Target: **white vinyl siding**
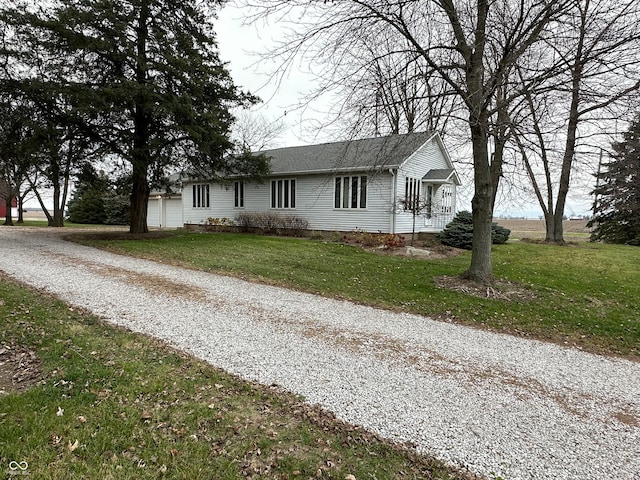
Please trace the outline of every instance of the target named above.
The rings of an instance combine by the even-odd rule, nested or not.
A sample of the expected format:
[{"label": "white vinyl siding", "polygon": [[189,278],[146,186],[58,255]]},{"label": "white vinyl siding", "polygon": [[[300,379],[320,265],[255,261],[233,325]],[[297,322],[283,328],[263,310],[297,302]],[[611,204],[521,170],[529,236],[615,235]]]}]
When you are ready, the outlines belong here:
[{"label": "white vinyl siding", "polygon": [[[264,183],[245,182],[244,212],[263,212],[276,211],[283,216],[294,215],[305,218],[309,223],[309,228],[313,230],[342,231],[351,231],[357,228],[368,232],[388,231],[391,220],[391,210],[390,200],[392,193],[391,175],[385,172],[368,177],[366,209],[334,209],[335,181],[334,176],[312,175],[301,176],[295,179],[295,210],[291,208],[272,209],[273,192],[271,179]],[[211,208],[202,210],[189,208],[184,208],[184,223],[198,224],[206,222],[208,217],[227,218],[234,219],[239,210],[234,207],[235,192],[232,185],[214,185],[210,187]],[[189,193],[184,200],[186,205],[190,207],[192,187],[188,186],[184,191]],[[283,193],[282,204],[284,206],[284,182],[280,188]],[[291,206],[291,183],[289,183],[289,203]],[[276,206],[278,201],[278,186],[276,182]],[[278,182],[279,178],[272,181]]]},{"label": "white vinyl siding", "polygon": [[[402,206],[407,194],[415,200],[419,199],[424,203],[429,187],[433,193],[433,223],[427,227],[425,221],[418,222],[416,230],[428,230],[441,229],[440,223],[445,217],[438,210],[441,206],[455,212],[456,188],[454,184],[432,184],[422,180],[429,170],[452,168],[437,140],[428,142],[394,170],[384,169],[373,173],[364,171],[344,173],[340,172],[306,174],[296,173],[277,175],[266,179],[264,183],[244,182],[243,194],[244,211],[248,213],[275,212],[282,216],[293,215],[307,219],[310,230],[343,231],[361,230],[371,232],[411,233],[413,214]],[[234,219],[240,208],[235,206],[239,191],[234,182],[226,185],[212,184],[210,188],[210,208],[192,208],[193,185],[203,182],[186,182],[183,193],[183,223],[194,224],[205,223],[209,217]],[[411,191],[407,190],[407,179],[411,179]]]},{"label": "white vinyl siding", "polygon": [[[416,227],[417,232],[422,229],[431,230],[440,230],[444,226],[439,223],[444,218],[440,213],[443,206],[443,192],[446,192],[446,200],[448,208],[453,215],[455,209],[456,189],[455,185],[432,184],[422,181],[423,177],[432,169],[450,168],[439,145],[436,141],[431,141],[413,154],[401,167],[398,171],[397,180],[397,201],[395,228],[396,232],[410,233],[413,228],[413,213],[411,208],[405,208],[405,199],[410,201],[420,199],[423,208],[418,214],[421,219]],[[427,227],[424,220],[429,220],[432,225]],[[419,187],[415,186],[414,180],[418,180]]]}]

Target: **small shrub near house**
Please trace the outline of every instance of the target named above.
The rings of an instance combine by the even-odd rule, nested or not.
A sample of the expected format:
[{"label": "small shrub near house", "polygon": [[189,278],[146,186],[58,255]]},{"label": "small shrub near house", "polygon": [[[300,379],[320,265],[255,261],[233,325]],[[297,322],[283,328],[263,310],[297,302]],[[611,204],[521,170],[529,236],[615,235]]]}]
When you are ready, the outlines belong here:
[{"label": "small shrub near house", "polygon": [[234,226],[235,222],[231,219],[226,217],[216,218],[218,217],[210,217],[206,220],[208,225],[219,226]]},{"label": "small shrub near house", "polygon": [[364,247],[389,249],[403,247],[406,245],[405,237],[397,234],[384,233],[380,232],[376,233],[367,232],[359,229],[357,229],[345,235],[344,234],[343,239],[345,242],[360,245]]},{"label": "small shrub near house", "polygon": [[274,235],[304,236],[307,232],[309,227],[308,222],[305,218],[294,215],[282,215],[278,213],[270,212],[250,213],[252,212],[244,212],[239,214],[235,218],[235,223],[241,232],[250,232]]},{"label": "small shrub near house", "polygon": [[[461,211],[454,218],[437,237],[442,244],[453,247],[470,250],[472,246],[473,226],[472,213],[468,211]],[[492,244],[502,244],[506,243],[511,232],[510,230],[501,226],[496,223],[492,223]]]}]

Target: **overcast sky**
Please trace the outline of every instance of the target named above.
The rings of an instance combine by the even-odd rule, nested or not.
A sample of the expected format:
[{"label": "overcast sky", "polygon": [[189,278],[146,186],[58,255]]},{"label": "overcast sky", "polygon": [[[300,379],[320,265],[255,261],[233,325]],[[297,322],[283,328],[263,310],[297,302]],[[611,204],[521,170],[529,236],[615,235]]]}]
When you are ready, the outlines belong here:
[{"label": "overcast sky", "polygon": [[[217,31],[221,58],[229,63],[229,68],[237,85],[261,97],[264,102],[255,110],[272,120],[281,119],[287,124],[286,133],[276,140],[276,147],[310,144],[331,140],[322,131],[311,128],[314,119],[322,120],[320,101],[305,109],[295,108],[303,100],[304,96],[313,90],[314,79],[312,75],[307,73],[304,65],[288,73],[280,85],[270,80],[269,74],[277,67],[277,63],[261,61],[258,52],[265,52],[278,36],[281,31],[277,25],[242,25],[245,12],[229,3],[219,12]],[[536,218],[541,215],[541,209],[534,198],[524,198],[520,197],[496,205],[496,215],[509,215]],[[587,193],[591,186],[585,184],[585,188],[570,191],[566,212],[567,216],[590,214],[592,199]],[[470,209],[470,197],[473,192],[466,192],[463,196],[459,209]],[[449,151],[455,162],[458,152]]]},{"label": "overcast sky", "polygon": [[271,76],[277,69],[278,65],[277,61],[266,61],[258,55],[267,51],[281,31],[277,25],[243,25],[244,11],[229,3],[219,13],[217,32],[221,58],[229,63],[228,67],[237,85],[260,97],[264,101],[254,110],[270,120],[282,120],[287,126],[285,134],[277,140],[275,147],[282,147],[316,143],[318,139],[329,140],[321,136],[311,139],[309,133],[304,131],[309,121],[320,116],[313,108],[298,108],[305,96],[313,90],[313,77],[303,71],[302,67],[286,75],[278,85]]},{"label": "overcast sky", "polygon": [[305,104],[305,96],[314,92],[314,78],[303,64],[293,65],[294,69],[279,77],[279,84],[273,76],[277,72],[282,73],[279,61],[262,59],[259,53],[265,53],[282,34],[282,29],[276,24],[243,25],[246,10],[234,6],[230,2],[218,13],[217,33],[221,59],[229,63],[228,67],[237,85],[260,97],[263,102],[253,110],[271,120],[282,120],[286,125],[286,132],[276,140],[274,147],[286,147],[311,144],[334,140],[317,127],[317,123],[327,117],[319,111],[328,107],[328,102],[317,101],[310,104]]},{"label": "overcast sky", "polygon": [[[218,13],[217,31],[220,53],[222,60],[229,63],[228,67],[237,85],[243,89],[259,96],[263,101],[254,111],[272,121],[281,120],[286,124],[285,132],[274,143],[271,147],[282,147],[317,143],[332,140],[320,129],[313,129],[314,120],[321,121],[324,116],[319,111],[323,102],[317,102],[306,108],[297,108],[307,94],[313,91],[314,79],[312,75],[305,72],[306,68],[302,65],[287,74],[279,85],[269,78],[278,65],[275,61],[269,62],[261,61],[258,52],[265,52],[281,32],[277,25],[243,25],[244,11],[236,7],[230,2]],[[520,198],[506,203],[497,202],[496,215],[509,215],[536,218],[541,215],[541,210],[533,198],[524,200]],[[566,212],[567,216],[589,214],[592,200],[582,189],[571,192]],[[457,209],[470,209],[470,198],[472,191],[468,188],[462,190]],[[455,163],[461,152],[449,151]],[[462,170],[458,163],[457,169]]]}]

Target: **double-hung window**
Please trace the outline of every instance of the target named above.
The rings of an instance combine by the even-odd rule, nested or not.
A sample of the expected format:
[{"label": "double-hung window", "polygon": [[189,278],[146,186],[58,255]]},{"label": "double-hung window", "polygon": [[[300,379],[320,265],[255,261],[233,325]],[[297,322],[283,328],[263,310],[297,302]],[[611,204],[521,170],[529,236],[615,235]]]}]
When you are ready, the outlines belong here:
[{"label": "double-hung window", "polygon": [[441,188],[441,205],[443,213],[453,213],[453,189],[451,185],[443,185]]},{"label": "double-hung window", "polygon": [[209,184],[194,184],[192,187],[192,204],[193,208],[210,208],[210,188]]},{"label": "double-hung window", "polygon": [[335,178],[334,204],[334,208],[339,209],[363,209],[367,207],[367,189],[368,187],[367,176],[343,176]]},{"label": "double-hung window", "polygon": [[234,181],[234,208],[244,208],[244,202],[245,182],[241,181]]},{"label": "double-hung window", "polygon": [[417,211],[421,209],[423,205],[420,205],[420,180],[413,178],[407,177],[405,184],[405,193],[404,210]]},{"label": "double-hung window", "polygon": [[282,179],[280,180],[271,180],[271,208],[276,209],[292,209],[296,208],[296,179]]}]

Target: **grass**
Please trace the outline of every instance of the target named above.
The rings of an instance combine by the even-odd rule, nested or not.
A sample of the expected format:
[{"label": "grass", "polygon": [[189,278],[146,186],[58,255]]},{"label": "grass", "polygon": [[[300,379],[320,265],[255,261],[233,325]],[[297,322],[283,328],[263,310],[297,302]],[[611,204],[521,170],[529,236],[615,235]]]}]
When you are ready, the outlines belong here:
[{"label": "grass", "polygon": [[[545,232],[540,232],[524,231],[512,230],[510,236],[510,242],[516,241],[522,239],[544,240],[545,236]],[[587,242],[590,240],[591,234],[582,232],[563,232],[563,238],[568,242]]]},{"label": "grass", "polygon": [[290,479],[324,478],[343,479],[349,474],[361,479],[429,478],[442,479],[469,478],[354,427],[341,423],[320,409],[308,406],[295,397],[273,389],[245,382],[147,337],[109,326],[90,315],[74,310],[61,302],[30,290],[3,277],[0,281],[0,361],[11,351],[30,352],[37,361],[39,374],[30,388],[0,396],[0,478],[18,473],[7,468],[10,464],[26,462],[30,478],[45,479],[127,478],[146,479],[208,479],[267,478]]},{"label": "grass", "polygon": [[435,279],[444,276],[457,276],[469,266],[469,253],[445,259],[421,260],[373,253],[340,243],[234,234],[206,234],[178,231],[144,240],[127,240],[126,235],[115,238],[87,235],[81,236],[80,241],[117,252],[278,285],[382,307],[410,312],[579,347],[599,353],[621,355],[640,360],[640,248],[586,243],[563,246],[517,242],[494,247],[493,259],[495,276],[524,288],[530,298],[519,301],[506,301],[500,298],[479,298],[465,293],[437,287]]},{"label": "grass", "polygon": [[[47,219],[26,219],[22,224],[18,224],[16,219],[13,219],[14,226],[21,227],[41,227],[48,228],[48,223]],[[65,228],[73,228],[96,229],[96,228],[103,229],[113,229],[115,226],[108,225],[80,224],[69,222],[65,222],[64,225]],[[0,223],[0,227],[11,228],[10,226],[8,227]],[[125,225],[121,227],[128,229]]]}]

